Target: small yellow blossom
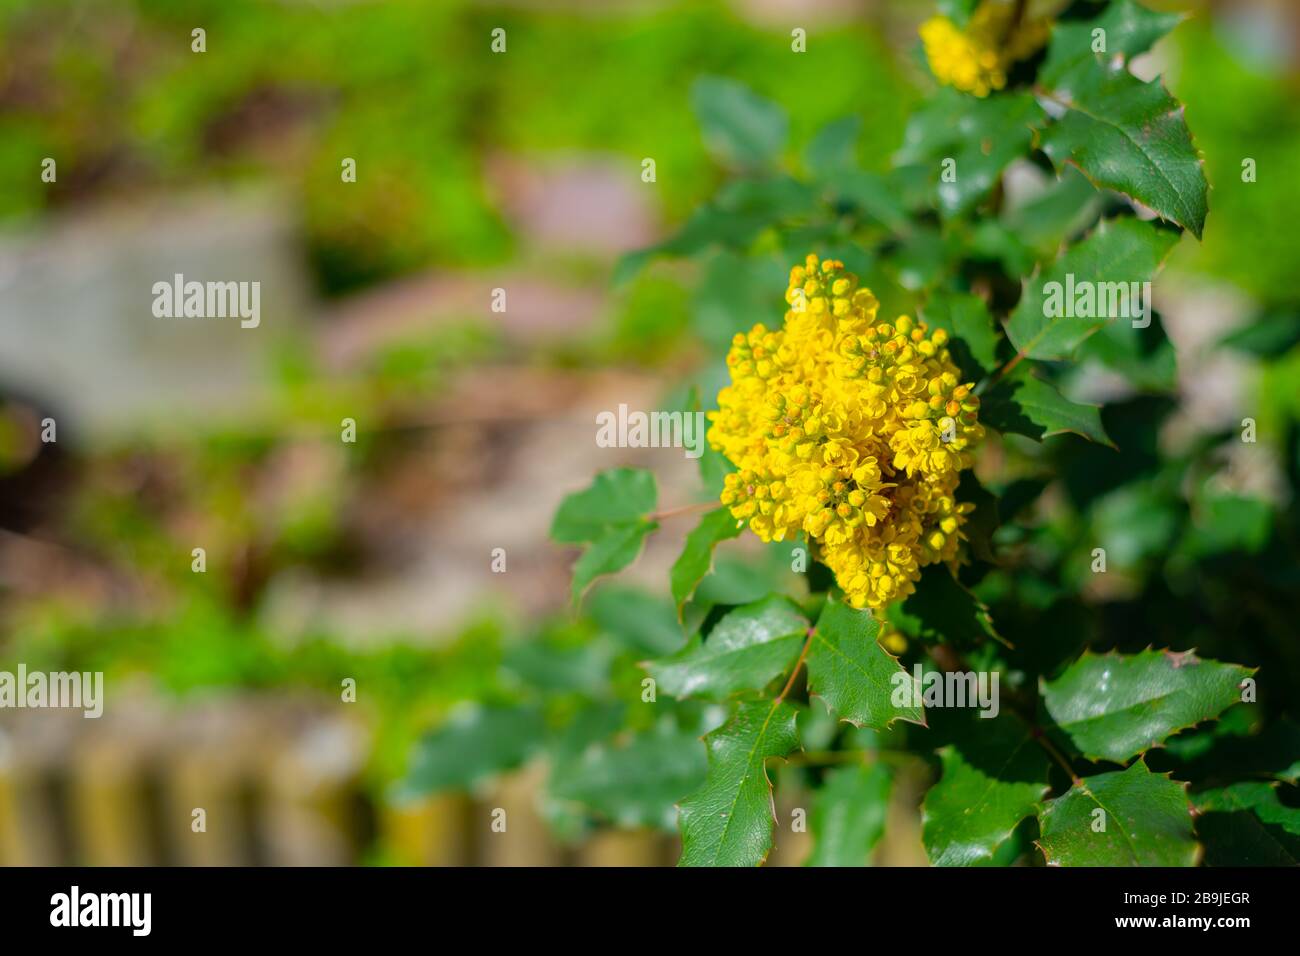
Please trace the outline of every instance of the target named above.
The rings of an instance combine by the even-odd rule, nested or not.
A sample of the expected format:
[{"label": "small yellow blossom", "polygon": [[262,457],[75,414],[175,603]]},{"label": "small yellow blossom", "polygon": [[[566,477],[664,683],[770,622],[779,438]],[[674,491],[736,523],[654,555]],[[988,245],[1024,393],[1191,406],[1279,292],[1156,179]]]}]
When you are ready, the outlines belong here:
[{"label": "small yellow blossom", "polygon": [[941,83],[982,98],[1006,85],[1008,69],[1016,62],[1031,56],[1045,44],[1050,32],[1050,22],[1043,18],[1017,19],[1016,6],[1004,0],[987,0],[975,11],[964,31],[947,17],[936,16],[923,23],[919,31],[932,72]]},{"label": "small yellow blossom", "polygon": [[735,336],[727,360],[732,382],[721,390],[707,439],[738,468],[726,478],[721,500],[765,542],[806,534],[853,606],[879,608],[912,594],[922,566],[955,560],[963,537],[961,528],[973,506],[954,499],[961,471],[972,466],[971,450],[983,435],[971,383],[963,383],[947,346],[947,333],[904,315],[889,322],[878,319],[879,302],[841,263],[809,255],[804,265],[793,267],[785,300],[789,306],[782,328],[771,331],[761,324]]}]

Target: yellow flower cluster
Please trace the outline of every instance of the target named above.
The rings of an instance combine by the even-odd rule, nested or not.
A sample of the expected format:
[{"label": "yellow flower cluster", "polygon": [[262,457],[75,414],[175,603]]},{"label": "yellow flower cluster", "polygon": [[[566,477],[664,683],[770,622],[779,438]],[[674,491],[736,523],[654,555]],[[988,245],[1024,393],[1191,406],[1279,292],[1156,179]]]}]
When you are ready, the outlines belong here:
[{"label": "yellow flower cluster", "polygon": [[782,329],[770,330],[761,324],[735,336],[727,358],[732,382],[719,392],[719,410],[710,414],[709,442],[739,469],[727,477],[721,500],[765,542],[806,532],[853,606],[878,608],[912,594],[922,566],[956,559],[965,517],[974,507],[954,500],[960,471],[971,466],[971,449],[983,435],[971,383],[962,383],[947,346],[947,333],[902,315],[891,322],[877,320],[878,300],[838,261],[822,261],[810,254],[805,265],[792,268],[786,299],[789,306]]},{"label": "yellow flower cluster", "polygon": [[919,31],[932,72],[940,82],[982,98],[1006,85],[1008,68],[1014,63],[1030,56],[1045,44],[1050,32],[1050,22],[1043,18],[1017,20],[1017,12],[1012,4],[998,0],[986,0],[975,12],[964,31],[947,17],[936,16],[923,23]]}]

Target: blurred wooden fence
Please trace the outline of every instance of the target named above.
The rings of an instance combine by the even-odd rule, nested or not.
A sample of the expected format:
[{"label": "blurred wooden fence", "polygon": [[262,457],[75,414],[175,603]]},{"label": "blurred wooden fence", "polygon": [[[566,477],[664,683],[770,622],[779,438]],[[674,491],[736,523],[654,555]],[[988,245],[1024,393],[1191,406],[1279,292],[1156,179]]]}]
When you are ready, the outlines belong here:
[{"label": "blurred wooden fence", "polygon": [[[668,865],[677,858],[674,841],[657,833],[603,831],[576,848],[555,843],[537,812],[538,767],[507,776],[480,795],[448,794],[401,806],[377,800],[362,783],[369,742],[365,725],[326,705],[268,695],[241,695],[175,705],[144,696],[120,701],[99,720],[71,710],[0,710],[0,865],[353,865],[377,861],[406,865]],[[493,810],[506,810],[506,832],[492,830]],[[195,829],[197,809],[204,811],[203,830]]]},{"label": "blurred wooden fence", "polygon": [[[410,804],[394,804],[375,797],[363,778],[370,742],[364,722],[330,704],[267,694],[241,694],[168,703],[146,694],[119,699],[102,718],[91,720],[72,710],[0,710],[0,865],[355,865],[375,862],[414,866],[646,866],[673,865],[680,849],[675,838],[651,831],[602,830],[574,847],[558,843],[537,811],[545,769],[536,765],[506,776],[477,794],[442,794]],[[914,805],[919,796],[900,786],[877,863],[912,865],[924,863]],[[810,848],[810,835],[789,830],[793,808],[807,803],[798,793],[781,793],[775,846],[768,865],[800,865]],[[493,831],[494,811],[505,810],[506,832]],[[204,830],[196,830],[194,810],[204,810]]]}]

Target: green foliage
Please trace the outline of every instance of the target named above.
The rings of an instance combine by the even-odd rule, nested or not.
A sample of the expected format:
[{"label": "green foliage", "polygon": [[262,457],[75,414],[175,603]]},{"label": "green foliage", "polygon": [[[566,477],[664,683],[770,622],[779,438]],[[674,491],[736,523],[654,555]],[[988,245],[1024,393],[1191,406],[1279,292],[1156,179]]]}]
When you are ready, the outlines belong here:
[{"label": "green foliage", "polygon": [[1136,655],[1094,655],[1086,652],[1055,680],[1043,682],[1044,703],[1056,727],[1062,731],[1078,751],[1089,759],[1122,762],[1157,745],[1176,732],[1215,717],[1241,697],[1241,684],[1252,672],[1246,668],[1198,659],[1192,652],[1146,651]]},{"label": "green foliage", "polygon": [[[1176,865],[1292,862],[1296,857],[1297,726],[1288,689],[1300,678],[1286,605],[1296,586],[1300,428],[1292,402],[1257,444],[1207,429],[1175,442],[1180,368],[1158,311],[1076,310],[1064,300],[1074,282],[1144,284],[1206,227],[1208,188],[1182,107],[1159,81],[1139,81],[1129,64],[1182,21],[1127,0],[1075,6],[1056,23],[1047,50],[1013,69],[1006,89],[981,99],[943,88],[923,101],[886,149],[863,164],[866,106],[852,104],[809,128],[802,98],[712,75],[692,81],[690,98],[704,142],[722,169],[715,187],[665,240],[623,258],[614,278],[621,283],[673,257],[698,265],[690,328],[707,355],[687,384],[710,397],[728,379],[723,357],[735,333],[779,319],[784,276],[809,251],[843,260],[880,299],[882,315],[916,314],[949,333],[953,356],[980,399],[979,419],[989,434],[956,497],[972,505],[959,561],[927,568],[910,596],[879,613],[852,609],[803,536],[745,554],[728,509],[708,511],[695,526],[673,532],[647,472],[610,471],[560,505],[552,537],[588,546],[574,583],[623,567],[660,520],[680,547],[662,602],[608,587],[590,602],[599,633],[642,662],[611,695],[626,705],[621,727],[558,766],[553,792],[599,820],[679,828],[683,865],[761,865],[777,843],[774,786],[810,791],[811,865],[866,865],[879,847],[891,800],[908,799],[898,780],[923,779],[922,842],[933,865]],[[1294,309],[1283,304],[1224,343],[1282,375],[1295,350]],[[1264,499],[1231,480],[1222,460],[1267,446],[1289,493]],[[701,461],[702,483],[716,496],[727,463]],[[945,5],[959,25],[975,5]],[[1105,30],[1106,51],[1092,49],[1096,29]]]},{"label": "green foliage", "polygon": [[860,866],[868,864],[872,851],[884,833],[889,800],[894,776],[884,764],[840,767],[828,773],[823,786],[817,792],[810,815],[810,825],[815,841],[814,851],[807,865],[823,867]]},{"label": "green foliage", "polygon": [[1039,844],[1049,865],[1078,866],[1191,866],[1197,862],[1202,850],[1195,839],[1186,785],[1150,772],[1142,760],[1137,760],[1125,771],[1098,774],[1075,784],[1067,793],[1046,803],[1039,816],[1041,835]]},{"label": "green foliage", "polygon": [[789,705],[779,700],[741,703],[727,724],[705,737],[708,750],[709,769],[704,785],[681,804],[680,822],[684,847],[679,866],[755,866],[763,863],[772,846],[772,829],[775,815],[771,783],[766,770],[767,759],[785,756],[797,746],[796,711]]},{"label": "green foliage", "polygon": [[596,577],[617,572],[632,563],[640,555],[646,536],[658,526],[650,516],[657,503],[657,491],[653,476],[648,472],[629,469],[616,469],[598,474],[590,487],[566,498],[555,515],[550,535],[556,542],[588,544],[574,568],[572,595],[575,605]]},{"label": "green foliage", "polygon": [[[924,725],[925,721],[915,680],[876,641],[879,625],[869,612],[856,611],[839,601],[828,600],[811,635],[807,658],[809,692],[823,697],[840,718],[857,726],[885,729],[897,719]],[[897,674],[914,687],[901,703],[895,691],[899,684]]]}]

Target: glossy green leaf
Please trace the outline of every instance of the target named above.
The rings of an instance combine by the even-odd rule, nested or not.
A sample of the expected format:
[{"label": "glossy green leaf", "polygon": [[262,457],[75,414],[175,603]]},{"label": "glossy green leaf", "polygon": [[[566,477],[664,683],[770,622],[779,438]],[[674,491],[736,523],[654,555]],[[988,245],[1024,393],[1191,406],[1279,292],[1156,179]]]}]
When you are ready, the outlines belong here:
[{"label": "glossy green leaf", "polygon": [[1148,650],[1135,655],[1086,653],[1057,678],[1042,684],[1045,705],[1054,722],[1086,758],[1122,762],[1157,745],[1174,733],[1214,717],[1241,698],[1240,683],[1254,672],[1238,665],[1199,659],[1194,653]]},{"label": "glossy green leaf", "polygon": [[1192,816],[1185,785],[1150,771],[1141,759],[1125,770],[1084,778],[1061,797],[1045,802],[1039,815],[1040,837],[1038,844],[1050,866],[1195,866],[1202,852],[1194,837]]},{"label": "glossy green leaf", "polygon": [[[1041,133],[1040,144],[1059,169],[1072,162],[1096,184],[1129,195],[1162,216],[1201,236],[1207,209],[1208,185],[1180,105],[1157,80],[1145,84],[1128,71],[1128,61],[1178,23],[1179,16],[1155,13],[1127,0],[1121,0],[1092,22],[1057,24],[1039,78],[1038,93],[1059,116]],[[1093,30],[1104,30],[1105,52],[1093,52]]]},{"label": "glossy green leaf", "polygon": [[789,598],[774,595],[733,610],[719,621],[704,640],[697,633],[679,653],[649,664],[649,670],[661,690],[678,697],[697,696],[724,696],[738,691],[760,689],[788,670],[797,657],[806,638],[808,621]]},{"label": "glossy green leaf", "polygon": [[[1065,21],[1054,24],[1047,57],[1039,72],[1039,81],[1049,87],[1059,85],[1072,74],[1097,62],[1098,58],[1119,58],[1126,62],[1146,51],[1184,19],[1184,14],[1156,12],[1132,0],[1113,0],[1099,16],[1090,21]],[[1094,51],[1094,32],[1098,29],[1104,31],[1104,50]]]},{"label": "glossy green leaf", "polygon": [[640,554],[646,537],[659,526],[656,522],[641,520],[632,524],[610,526],[585,550],[573,569],[572,598],[576,605],[588,587],[599,576],[614,573],[633,563]]},{"label": "glossy green leaf", "polygon": [[1102,445],[1115,447],[1104,428],[1098,406],[1073,402],[1061,394],[1054,385],[1021,368],[999,381],[981,396],[980,418],[983,423],[1003,433],[1021,434],[1039,441],[1056,435],[1073,433]]},{"label": "glossy green leaf", "polygon": [[893,776],[888,767],[881,763],[857,765],[838,768],[827,773],[823,784],[814,796],[809,819],[815,845],[806,865],[820,867],[853,867],[869,865],[872,851],[884,833]]},{"label": "glossy green leaf", "polygon": [[713,562],[713,551],[718,542],[738,536],[742,528],[726,507],[721,507],[706,514],[697,526],[687,536],[683,550],[673,565],[670,572],[671,593],[680,613],[683,604],[688,600],[698,584],[710,572]]},{"label": "glossy green leaf", "polygon": [[1033,737],[1030,728],[1015,715],[1005,712],[991,719],[972,715],[961,723],[953,741],[939,751],[942,762],[942,777],[928,792],[923,803],[923,839],[931,864],[938,866],[988,865],[1022,820],[1036,812],[1037,803],[1048,791],[1048,757]]},{"label": "glossy green leaf", "polygon": [[684,846],[679,866],[758,866],[765,860],[772,847],[775,815],[771,783],[765,768],[768,758],[784,757],[797,747],[796,710],[786,703],[766,700],[741,703],[732,718],[722,727],[705,736],[709,765],[704,785],[680,804],[679,822]]},{"label": "glossy green leaf", "polygon": [[788,119],[780,106],[756,94],[742,83],[719,77],[705,76],[696,80],[691,91],[692,107],[701,126],[706,145],[715,157],[726,164],[748,167],[770,164],[778,158],[786,142]]},{"label": "glossy green leaf", "polygon": [[576,605],[596,577],[618,571],[632,563],[640,553],[647,535],[659,526],[648,517],[656,506],[657,490],[653,473],[639,469],[619,468],[598,473],[588,488],[570,495],[563,500],[554,518],[550,533],[553,540],[563,543],[588,543],[587,547],[575,565],[572,586],[572,598]]},{"label": "glossy green leaf", "polygon": [[[1026,280],[1020,301],[1006,324],[1005,331],[1016,349],[1031,359],[1058,360],[1070,357],[1077,345],[1108,321],[1144,321],[1132,299],[1133,283],[1145,283],[1153,277],[1179,238],[1174,231],[1132,217],[1103,221],[1087,238],[1072,246],[1045,271]],[[1138,298],[1142,299],[1142,286],[1137,286]],[[1084,297],[1092,295],[1091,305]]]},{"label": "glossy green leaf", "polygon": [[920,689],[915,679],[876,640],[880,625],[869,610],[857,610],[837,600],[828,599],[814,630],[807,656],[809,692],[823,697],[841,719],[855,725],[883,729],[899,719],[925,725]]},{"label": "glossy green leaf", "polygon": [[651,472],[639,469],[619,468],[598,473],[588,488],[569,495],[563,500],[553,520],[550,535],[553,540],[563,543],[580,543],[596,541],[611,526],[635,524],[655,510],[657,499],[657,490],[654,476]]}]

